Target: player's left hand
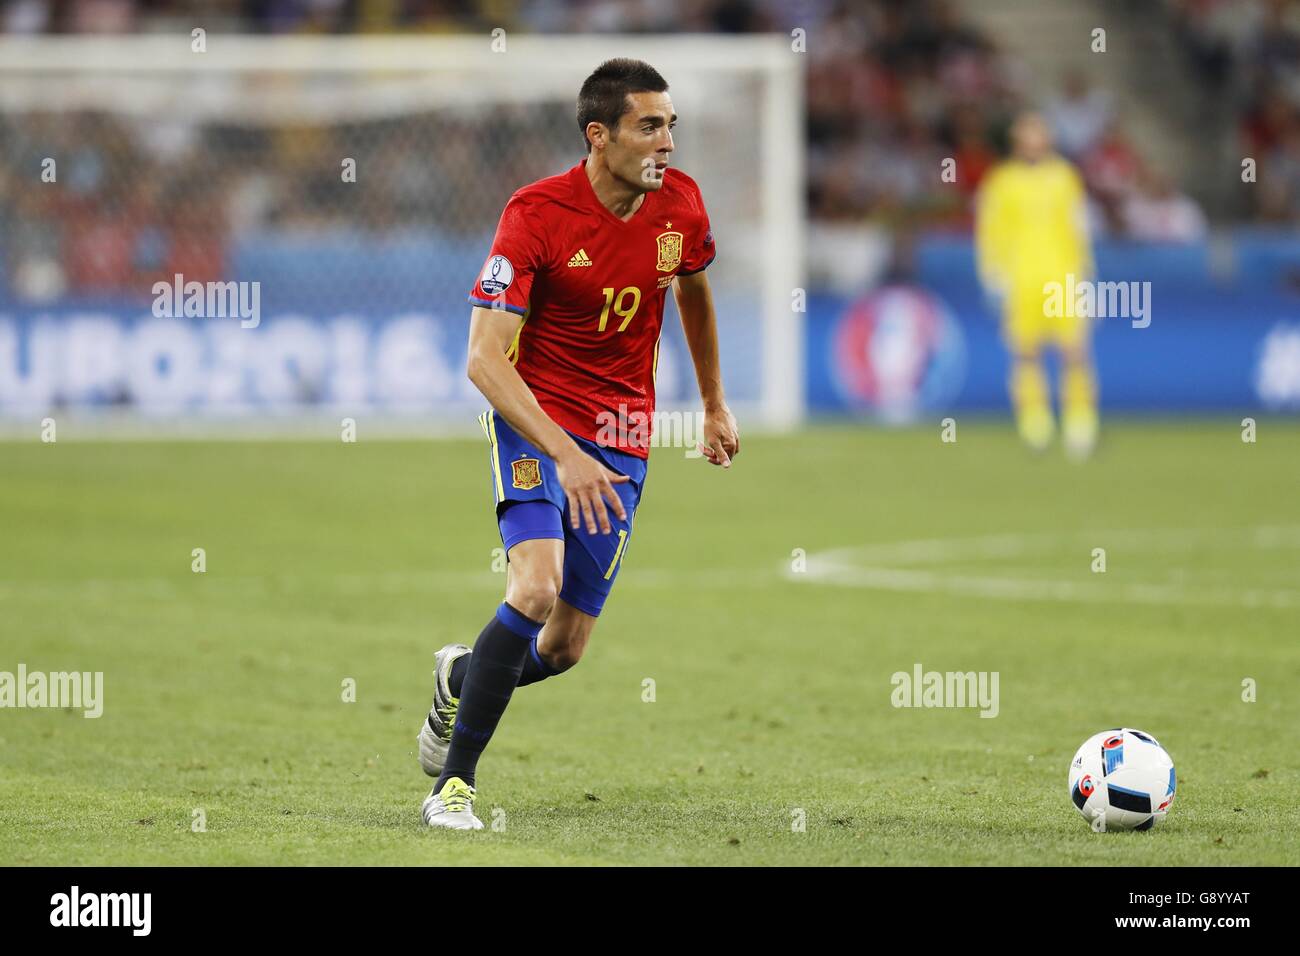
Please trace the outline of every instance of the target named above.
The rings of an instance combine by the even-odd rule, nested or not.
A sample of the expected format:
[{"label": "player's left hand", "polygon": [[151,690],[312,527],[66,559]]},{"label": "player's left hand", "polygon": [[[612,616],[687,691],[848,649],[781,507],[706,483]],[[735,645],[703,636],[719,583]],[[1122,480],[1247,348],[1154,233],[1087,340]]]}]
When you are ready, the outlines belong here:
[{"label": "player's left hand", "polygon": [[713,464],[726,468],[730,467],[732,459],[738,455],[740,446],[736,419],[727,406],[723,405],[714,410],[705,412],[703,427],[703,442],[697,443],[697,450]]}]

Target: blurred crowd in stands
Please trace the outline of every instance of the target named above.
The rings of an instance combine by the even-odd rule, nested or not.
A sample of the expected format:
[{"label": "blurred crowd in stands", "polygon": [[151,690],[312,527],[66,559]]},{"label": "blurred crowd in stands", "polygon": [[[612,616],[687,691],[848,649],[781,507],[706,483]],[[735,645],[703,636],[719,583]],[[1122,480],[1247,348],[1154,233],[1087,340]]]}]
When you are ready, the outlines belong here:
[{"label": "blurred crowd in stands", "polygon": [[[1207,218],[1182,186],[1145,162],[1127,138],[1113,99],[1082,74],[1068,74],[1045,100],[994,41],[963,22],[950,0],[217,0],[9,0],[0,16],[6,34],[188,32],[199,21],[212,33],[485,32],[496,26],[530,32],[806,32],[808,209],[813,222],[969,230],[979,181],[1003,153],[1009,119],[1029,102],[1043,108],[1064,154],[1080,165],[1088,186],[1095,232],[1145,240],[1188,241],[1205,235]],[[247,228],[329,226],[319,218],[337,216],[373,229],[390,230],[434,216],[481,229],[482,208],[448,209],[467,198],[442,194],[430,168],[441,161],[471,161],[519,184],[561,168],[577,157],[514,157],[509,126],[489,140],[478,134],[424,136],[385,123],[252,134],[210,127],[149,129],[128,118],[86,115],[73,124],[11,114],[0,116],[0,226],[11,243],[52,243],[50,221],[69,223],[64,258],[79,265],[68,280],[85,288],[124,274],[220,274],[221,235]],[[1257,157],[1265,187],[1244,215],[1272,223],[1300,221],[1300,3],[1285,0],[1164,0],[1166,17],[1206,84],[1231,84],[1244,155]],[[341,137],[381,165],[386,197],[348,206],[336,188],[338,170],[313,168],[314,146]],[[32,190],[23,183],[56,146],[65,158],[58,189]],[[938,171],[946,157],[956,159],[957,182],[943,183]],[[415,147],[430,143],[471,156],[439,157]],[[533,122],[571,124],[569,112],[532,118]],[[226,163],[236,153],[248,162]]]},{"label": "blurred crowd in stands", "polygon": [[1300,219],[1300,3],[1295,0],[1164,0],[1176,28],[1207,87],[1227,90],[1235,109],[1242,156],[1256,159],[1260,173],[1251,214],[1262,222],[1294,223]]}]

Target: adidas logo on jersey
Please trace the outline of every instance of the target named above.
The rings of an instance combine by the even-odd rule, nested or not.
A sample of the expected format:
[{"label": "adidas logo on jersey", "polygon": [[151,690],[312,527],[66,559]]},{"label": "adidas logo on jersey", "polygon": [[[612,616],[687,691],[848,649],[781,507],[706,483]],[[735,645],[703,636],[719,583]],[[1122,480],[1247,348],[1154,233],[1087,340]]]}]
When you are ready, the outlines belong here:
[{"label": "adidas logo on jersey", "polygon": [[593,262],[581,247],[568,261],[568,267],[585,267],[592,266]]}]

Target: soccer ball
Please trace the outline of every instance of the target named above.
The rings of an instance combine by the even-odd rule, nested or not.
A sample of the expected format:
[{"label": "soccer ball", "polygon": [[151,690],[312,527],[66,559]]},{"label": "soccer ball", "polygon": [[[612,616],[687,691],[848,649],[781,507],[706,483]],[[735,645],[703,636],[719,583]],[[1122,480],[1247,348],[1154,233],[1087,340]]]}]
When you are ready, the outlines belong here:
[{"label": "soccer ball", "polygon": [[1068,783],[1070,797],[1075,806],[1095,830],[1148,830],[1166,816],[1174,797],[1176,782],[1174,766],[1168,754],[1152,735],[1130,728],[1117,728],[1093,735],[1077,751],[1070,765]]}]

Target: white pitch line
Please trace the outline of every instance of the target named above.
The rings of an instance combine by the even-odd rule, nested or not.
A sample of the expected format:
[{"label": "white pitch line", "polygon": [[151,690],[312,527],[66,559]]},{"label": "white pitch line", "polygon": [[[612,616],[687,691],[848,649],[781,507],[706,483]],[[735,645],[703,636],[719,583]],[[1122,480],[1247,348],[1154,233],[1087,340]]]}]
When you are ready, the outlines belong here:
[{"label": "white pitch line", "polygon": [[1004,533],[963,538],[924,539],[868,545],[849,546],[820,552],[818,557],[830,562],[850,561],[873,565],[945,563],[968,559],[1008,558],[1048,553],[1061,553],[1063,544],[1072,543],[1087,547],[1124,548],[1150,553],[1155,550],[1178,551],[1199,545],[1220,545],[1231,543],[1241,546],[1265,548],[1300,548],[1300,526],[1262,526],[1253,528],[1203,529],[1180,528],[1137,530],[1131,528],[1057,533]]},{"label": "white pitch line", "polygon": [[1085,546],[1126,547],[1148,553],[1154,550],[1182,550],[1202,544],[1243,546],[1249,548],[1300,548],[1300,529],[1281,525],[1240,529],[1165,529],[1080,532],[1052,535],[1044,533],[1004,534],[954,539],[931,539],[839,548],[808,555],[805,572],[786,571],[786,580],[878,590],[935,593],[1006,600],[1214,606],[1287,609],[1300,606],[1300,589],[1233,588],[1124,582],[1110,577],[1093,580],[1037,579],[994,574],[976,575],[927,569],[892,567],[891,563],[934,564],[966,560],[1022,557],[1033,554],[1060,554],[1064,542]]},{"label": "white pitch line", "polygon": [[[935,570],[932,566],[946,562],[1059,554],[1070,545],[1151,551],[1182,550],[1204,544],[1261,549],[1300,549],[1300,527],[1266,526],[1240,529],[1130,529],[1059,534],[1007,533],[966,538],[930,539],[844,547],[807,555],[805,573],[787,568],[713,568],[697,570],[629,567],[620,576],[620,589],[651,590],[766,589],[787,584],[815,584],[902,592],[935,593],[1006,600],[1282,608],[1300,607],[1300,590],[1256,588],[1237,589],[1189,581],[1169,584],[1125,582],[1118,574],[1077,579],[1049,579]],[[170,601],[196,596],[256,598],[327,591],[346,596],[504,590],[504,574],[487,571],[429,571],[320,574],[276,573],[227,577],[214,574],[189,583],[183,578],[70,579],[62,581],[0,581],[0,600],[120,599],[127,596]],[[890,566],[909,563],[931,566],[924,568]]]}]

